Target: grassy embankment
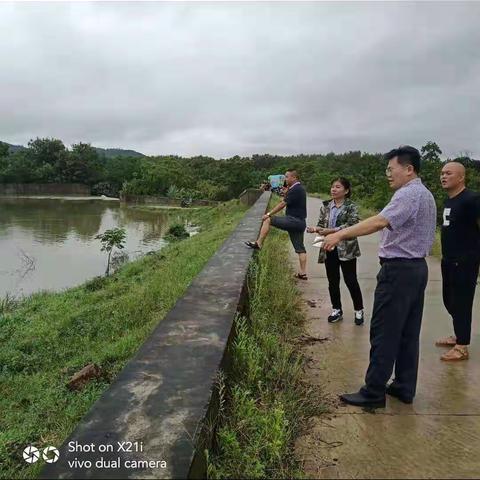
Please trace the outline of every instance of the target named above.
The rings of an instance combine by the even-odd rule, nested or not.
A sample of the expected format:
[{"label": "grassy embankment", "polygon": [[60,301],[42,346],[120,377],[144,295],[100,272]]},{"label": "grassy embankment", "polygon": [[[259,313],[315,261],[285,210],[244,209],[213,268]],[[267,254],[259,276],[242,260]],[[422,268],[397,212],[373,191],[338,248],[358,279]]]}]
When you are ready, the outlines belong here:
[{"label": "grassy embankment", "polygon": [[220,388],[221,395],[220,422],[214,449],[210,452],[208,478],[299,478],[303,476],[301,466],[295,461],[293,445],[295,439],[309,417],[324,411],[318,388],[314,389],[302,382],[302,367],[304,359],[301,355],[297,339],[303,330],[304,317],[302,311],[301,298],[293,279],[293,271],[289,266],[288,236],[273,229],[263,248],[251,265],[249,276],[250,308],[249,318],[239,318],[236,324],[237,334],[232,346],[231,356],[232,366]]},{"label": "grassy embankment", "polygon": [[[378,213],[379,212],[369,207],[363,205],[361,201],[357,199],[353,199],[359,207],[360,217],[362,220]],[[440,229],[441,228],[437,227],[435,236],[435,240],[432,248],[431,255],[439,259],[441,258],[441,248],[440,233]],[[317,198],[325,199],[330,198],[328,194],[310,193],[307,195]]]},{"label": "grassy embankment", "polygon": [[[126,265],[110,278],[92,280],[83,285],[61,293],[38,293],[26,299],[9,311],[0,312],[0,478],[31,478],[37,475],[44,461],[29,466],[22,460],[22,451],[29,443],[39,447],[53,445],[58,447],[135,352],[153,329],[185,291],[192,280],[234,228],[247,209],[235,201],[213,208],[206,208],[192,213],[193,219],[202,227],[199,234],[178,243],[172,243],[158,252]],[[102,370],[102,379],[90,382],[82,392],[70,392],[65,386],[71,375],[90,363],[96,363]]]}]

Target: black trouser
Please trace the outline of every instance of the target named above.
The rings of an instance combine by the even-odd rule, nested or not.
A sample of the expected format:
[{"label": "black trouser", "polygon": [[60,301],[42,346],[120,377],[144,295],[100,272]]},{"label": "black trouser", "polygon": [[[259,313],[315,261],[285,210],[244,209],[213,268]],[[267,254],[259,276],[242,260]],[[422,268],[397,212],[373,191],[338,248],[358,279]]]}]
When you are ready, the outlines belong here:
[{"label": "black trouser", "polygon": [[395,365],[395,377],[394,384],[405,397],[413,398],[416,391],[419,351],[419,340],[424,302],[424,293],[428,279],[428,268],[425,259],[394,259],[383,262],[377,277],[377,286],[375,291],[370,334],[371,349],[370,354],[370,361],[365,380],[366,384],[361,391],[368,396],[381,397],[385,395],[386,386]]},{"label": "black trouser", "polygon": [[452,316],[455,335],[457,339],[457,344],[462,345],[470,345],[471,335],[472,310],[480,263],[478,260],[461,260],[455,261],[442,259],[443,298],[444,304],[449,314]]},{"label": "black trouser", "polygon": [[329,285],[329,290],[332,308],[337,309],[342,309],[340,290],[340,268],[342,271],[344,280],[351,295],[355,310],[363,310],[363,300],[361,290],[357,279],[356,268],[357,261],[355,259],[347,261],[340,261],[338,254],[337,247],[333,251],[327,252],[325,264]]}]

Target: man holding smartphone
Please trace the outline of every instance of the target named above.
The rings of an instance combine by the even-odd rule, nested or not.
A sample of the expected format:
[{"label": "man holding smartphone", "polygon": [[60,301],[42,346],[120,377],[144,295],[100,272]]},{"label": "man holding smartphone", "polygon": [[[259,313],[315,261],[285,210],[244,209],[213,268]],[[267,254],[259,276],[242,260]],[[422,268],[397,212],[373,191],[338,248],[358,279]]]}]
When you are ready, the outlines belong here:
[{"label": "man holding smartphone", "polygon": [[[272,226],[288,232],[290,239],[295,251],[298,255],[300,268],[295,277],[302,280],[307,280],[306,267],[307,260],[306,251],[304,244],[304,233],[306,229],[306,219],[307,215],[306,202],[306,190],[300,182],[297,171],[293,169],[288,169],[285,175],[285,181],[287,186],[287,190],[284,199],[268,213],[263,216],[263,221],[258,240],[245,242],[248,247],[258,250],[262,248],[263,243],[269,232]],[[285,208],[286,208],[285,216],[273,216]]]}]

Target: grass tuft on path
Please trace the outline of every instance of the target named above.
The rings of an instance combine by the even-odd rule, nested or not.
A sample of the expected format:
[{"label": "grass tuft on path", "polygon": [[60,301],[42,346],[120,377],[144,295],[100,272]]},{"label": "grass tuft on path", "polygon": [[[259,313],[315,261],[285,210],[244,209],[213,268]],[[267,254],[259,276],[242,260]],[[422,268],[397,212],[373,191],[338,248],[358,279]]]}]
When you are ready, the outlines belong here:
[{"label": "grass tuft on path", "polygon": [[[94,279],[81,286],[59,293],[37,293],[11,308],[5,308],[0,313],[0,478],[34,478],[39,472],[44,461],[29,466],[23,461],[22,450],[30,444],[43,448],[48,445],[59,446],[136,351],[154,328],[186,290],[189,284],[232,231],[245,213],[246,208],[236,200],[222,205],[195,211],[194,219],[201,227],[200,233],[188,239],[167,246],[156,253],[126,265],[116,274],[108,278]],[[81,392],[71,392],[65,387],[71,375],[89,363],[96,363],[103,371],[102,379],[92,382]]]}]

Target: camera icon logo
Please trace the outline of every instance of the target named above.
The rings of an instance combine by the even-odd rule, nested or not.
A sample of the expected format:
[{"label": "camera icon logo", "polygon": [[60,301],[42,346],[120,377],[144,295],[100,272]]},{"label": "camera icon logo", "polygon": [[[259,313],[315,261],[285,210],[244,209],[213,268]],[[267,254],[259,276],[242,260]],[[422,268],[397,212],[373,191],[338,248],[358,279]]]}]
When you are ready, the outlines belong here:
[{"label": "camera icon logo", "polygon": [[58,461],[59,457],[60,456],[59,451],[56,447],[52,446],[47,446],[43,451],[42,456],[46,463],[54,463]]},{"label": "camera icon logo", "polygon": [[[26,463],[32,464],[37,462],[40,458],[40,450],[36,447],[32,445],[28,445],[23,451],[23,457]],[[59,450],[53,446],[49,446],[43,449],[42,454],[43,460],[47,463],[54,463],[58,461],[60,455]]]},{"label": "camera icon logo", "polygon": [[39,459],[40,457],[40,453],[38,449],[34,446],[30,445],[24,449],[23,454],[24,461],[30,464],[36,463]]}]

